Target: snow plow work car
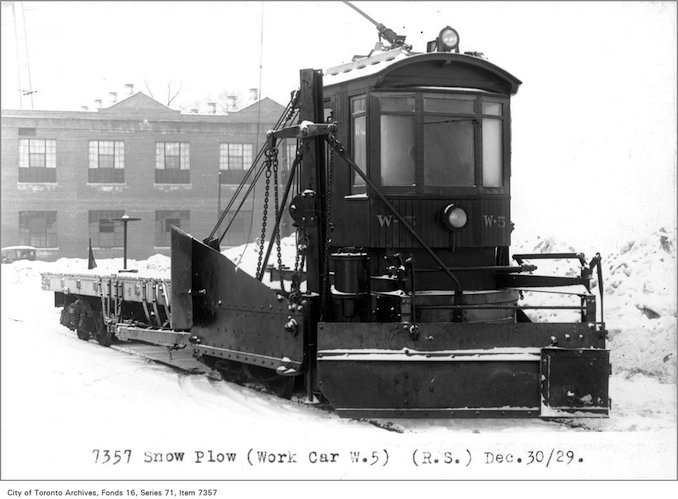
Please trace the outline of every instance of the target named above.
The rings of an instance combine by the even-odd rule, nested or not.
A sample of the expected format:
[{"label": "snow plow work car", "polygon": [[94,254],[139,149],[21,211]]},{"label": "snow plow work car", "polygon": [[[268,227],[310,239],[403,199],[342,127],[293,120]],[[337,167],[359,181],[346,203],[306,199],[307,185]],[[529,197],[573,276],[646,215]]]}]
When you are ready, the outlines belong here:
[{"label": "snow plow work car", "polygon": [[[201,241],[173,227],[170,280],[145,280],[127,273],[109,276],[44,274],[42,288],[56,293],[56,305],[64,307],[61,323],[106,345],[114,338],[190,349],[198,360],[221,373],[225,380],[238,383],[254,377],[283,398],[301,391],[309,402],[320,400],[344,417],[603,417],[609,414],[608,384],[610,368],[602,306],[591,289],[603,290],[599,254],[589,261],[581,253],[515,254],[510,253],[511,100],[522,82],[476,53],[458,53],[459,34],[445,27],[424,53],[414,53],[403,37],[379,25],[384,45],[370,55],[328,70],[301,70],[299,87],[211,234]],[[240,208],[262,174],[267,178],[257,272],[249,276],[219,251],[229,225],[225,220]],[[296,228],[296,257],[293,266],[284,267],[280,255],[280,220],[287,208]],[[534,275],[535,264],[547,259],[572,259],[581,267],[575,276]],[[297,154],[284,186],[278,186],[278,146],[282,139],[297,139]],[[565,304],[527,304],[522,297],[539,293],[570,298]],[[545,311],[570,312],[575,320],[546,323],[538,319]],[[277,265],[267,265],[275,249]],[[271,284],[262,282],[268,271]]]}]

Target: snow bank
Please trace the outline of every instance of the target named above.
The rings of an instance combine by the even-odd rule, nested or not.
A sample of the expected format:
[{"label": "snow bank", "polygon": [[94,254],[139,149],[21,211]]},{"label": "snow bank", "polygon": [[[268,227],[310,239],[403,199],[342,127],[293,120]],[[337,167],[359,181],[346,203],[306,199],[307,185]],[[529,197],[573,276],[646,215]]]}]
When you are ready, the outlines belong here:
[{"label": "snow bank", "polygon": [[[653,232],[630,239],[611,248],[609,254],[602,254],[604,293],[604,316],[609,333],[613,372],[628,377],[640,373],[654,377],[663,382],[676,382],[676,333],[677,329],[676,262],[676,237],[663,227]],[[513,245],[513,252],[537,253],[576,252],[575,248],[554,237],[544,237],[532,242],[525,240]],[[534,274],[579,276],[578,262],[557,260],[553,262],[534,260],[538,268]],[[537,305],[553,303],[553,297],[539,293],[526,293],[525,301]],[[540,320],[558,320],[567,318],[568,312],[541,312],[532,314]],[[597,294],[597,279],[595,274],[592,281],[592,291]],[[595,255],[586,255],[588,261]]]}]

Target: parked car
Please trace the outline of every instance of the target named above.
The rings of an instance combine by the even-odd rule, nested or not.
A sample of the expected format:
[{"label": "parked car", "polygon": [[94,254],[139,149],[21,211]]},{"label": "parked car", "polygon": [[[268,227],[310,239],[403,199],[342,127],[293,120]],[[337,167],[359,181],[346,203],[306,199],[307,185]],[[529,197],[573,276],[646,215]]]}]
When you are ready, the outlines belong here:
[{"label": "parked car", "polygon": [[35,260],[36,254],[36,248],[29,246],[12,246],[1,249],[2,259],[2,263],[10,263],[19,260]]}]

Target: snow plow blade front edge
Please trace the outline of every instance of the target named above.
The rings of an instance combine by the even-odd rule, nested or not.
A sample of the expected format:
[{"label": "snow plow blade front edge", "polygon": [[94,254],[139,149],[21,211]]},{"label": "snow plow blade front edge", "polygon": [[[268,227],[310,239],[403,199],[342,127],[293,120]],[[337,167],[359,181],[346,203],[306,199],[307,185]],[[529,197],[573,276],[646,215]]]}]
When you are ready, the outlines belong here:
[{"label": "snow plow blade front edge", "polygon": [[[409,418],[536,417],[548,418],[605,417],[609,414],[608,384],[609,376],[609,350],[596,347],[599,337],[587,324],[486,324],[482,325],[449,323],[418,324],[420,336],[413,340],[401,323],[377,324],[342,323],[321,323],[318,333],[318,386],[339,414],[345,417]],[[561,337],[584,338],[570,348],[538,345],[548,330]],[[504,347],[487,346],[505,338]]]}]

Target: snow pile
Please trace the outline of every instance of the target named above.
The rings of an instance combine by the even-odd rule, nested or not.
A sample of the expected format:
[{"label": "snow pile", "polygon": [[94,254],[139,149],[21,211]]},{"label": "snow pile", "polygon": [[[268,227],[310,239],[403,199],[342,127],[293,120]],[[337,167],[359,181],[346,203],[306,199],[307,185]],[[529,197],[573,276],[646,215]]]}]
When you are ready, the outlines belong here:
[{"label": "snow pile", "polygon": [[[676,240],[666,229],[662,228],[651,233],[626,241],[602,256],[604,292],[604,313],[610,340],[611,360],[614,372],[628,377],[639,372],[656,378],[663,382],[676,382],[676,342],[677,320],[676,273]],[[575,252],[575,248],[553,237],[539,238],[536,244],[525,241],[514,246],[514,252],[548,253],[563,252]],[[534,273],[540,275],[578,276],[580,272],[578,262],[561,260],[554,261],[534,260],[538,268]],[[539,320],[553,321],[574,320],[576,313],[565,311],[539,311],[528,315]],[[525,294],[525,302],[534,305],[555,304],[553,296],[535,292]],[[597,275],[594,271],[592,278],[592,292],[597,295]],[[581,293],[584,287],[578,286],[570,290]],[[578,304],[578,298],[567,302],[574,305]],[[592,255],[586,255],[589,262]]]}]

